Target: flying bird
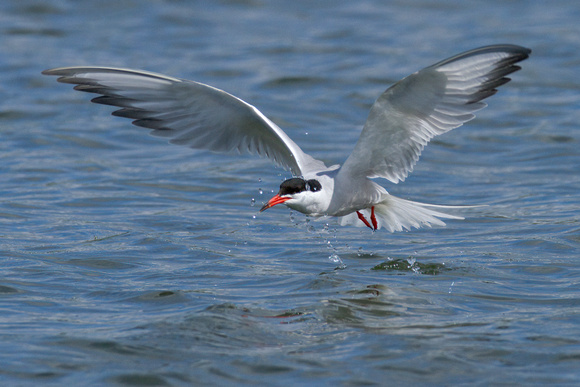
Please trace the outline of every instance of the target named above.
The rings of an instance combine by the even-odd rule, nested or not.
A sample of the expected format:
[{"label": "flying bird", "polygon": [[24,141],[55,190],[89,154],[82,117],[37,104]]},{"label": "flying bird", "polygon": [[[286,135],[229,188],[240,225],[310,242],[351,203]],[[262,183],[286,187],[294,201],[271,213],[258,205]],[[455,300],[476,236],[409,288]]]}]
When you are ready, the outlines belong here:
[{"label": "flying bird", "polygon": [[341,225],[367,226],[374,231],[383,227],[391,231],[445,224],[441,219],[464,219],[444,212],[456,206],[441,206],[405,200],[391,195],[372,179],[384,178],[393,183],[402,182],[413,169],[424,147],[433,137],[447,132],[474,118],[474,113],[487,106],[483,100],[497,92],[497,88],[510,80],[507,75],[521,69],[515,64],[527,58],[532,50],[508,44],[487,46],[468,51],[437,63],[413,74],[392,85],[374,102],[355,147],[343,164],[327,167],[325,163],[307,154],[280,128],[252,105],[224,91],[205,84],[149,72],[109,67],[67,67],[45,70],[42,74],[58,76],[59,82],[77,85],[73,89],[99,94],[92,102],[119,107],[113,115],[132,119],[135,125],[150,129],[153,135],[167,138],[174,144],[218,152],[247,152],[267,158],[291,172],[294,177],[281,183],[279,192],[262,207],[260,212],[279,204],[316,218],[326,216],[338,217]]}]

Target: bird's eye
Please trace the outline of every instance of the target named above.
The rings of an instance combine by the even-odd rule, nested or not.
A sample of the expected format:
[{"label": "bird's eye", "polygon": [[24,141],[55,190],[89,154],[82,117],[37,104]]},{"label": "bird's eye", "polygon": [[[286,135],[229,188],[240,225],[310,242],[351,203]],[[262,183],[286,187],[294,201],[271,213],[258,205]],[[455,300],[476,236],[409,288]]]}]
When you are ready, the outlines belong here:
[{"label": "bird's eye", "polygon": [[307,189],[308,189],[312,192],[317,192],[321,190],[321,185],[317,180],[313,179],[307,181]]}]

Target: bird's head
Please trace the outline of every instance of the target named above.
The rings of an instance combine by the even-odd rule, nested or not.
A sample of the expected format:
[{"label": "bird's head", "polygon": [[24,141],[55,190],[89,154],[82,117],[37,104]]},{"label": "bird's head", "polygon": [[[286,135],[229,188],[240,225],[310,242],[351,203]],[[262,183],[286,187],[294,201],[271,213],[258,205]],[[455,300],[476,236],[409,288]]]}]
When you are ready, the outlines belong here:
[{"label": "bird's head", "polygon": [[269,208],[282,203],[295,210],[307,214],[311,214],[318,213],[324,198],[322,194],[323,187],[318,180],[314,179],[307,180],[300,178],[291,178],[281,183],[279,192],[266,203],[260,210],[261,212]]}]

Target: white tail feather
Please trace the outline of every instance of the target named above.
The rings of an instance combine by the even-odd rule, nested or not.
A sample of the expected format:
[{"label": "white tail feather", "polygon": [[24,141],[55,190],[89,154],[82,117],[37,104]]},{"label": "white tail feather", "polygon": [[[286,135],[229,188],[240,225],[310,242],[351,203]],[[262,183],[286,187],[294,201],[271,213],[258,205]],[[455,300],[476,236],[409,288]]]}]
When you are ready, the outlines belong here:
[{"label": "white tail feather", "polygon": [[[463,217],[452,215],[439,211],[439,209],[454,209],[471,208],[474,206],[441,206],[411,201],[403,199],[388,194],[384,196],[382,201],[374,206],[375,215],[378,225],[377,229],[383,227],[387,229],[391,232],[406,230],[413,228],[419,228],[425,226],[431,227],[432,225],[445,226],[445,223],[438,218],[449,219],[464,219]],[[356,212],[339,218],[340,225],[352,225],[361,227],[365,227],[364,223],[358,219]],[[370,222],[371,208],[360,211]]]}]

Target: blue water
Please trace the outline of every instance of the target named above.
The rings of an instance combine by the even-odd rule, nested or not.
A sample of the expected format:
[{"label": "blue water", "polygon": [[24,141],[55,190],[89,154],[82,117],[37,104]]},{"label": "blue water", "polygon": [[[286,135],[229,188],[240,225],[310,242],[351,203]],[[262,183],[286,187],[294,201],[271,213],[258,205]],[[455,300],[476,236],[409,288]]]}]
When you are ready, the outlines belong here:
[{"label": "blue water", "polygon": [[[36,385],[323,385],[580,384],[580,131],[580,7],[576,1],[319,1],[76,1],[6,0],[0,3],[0,384],[9,386]],[[466,211],[464,221],[449,221],[447,227],[392,234],[311,221],[280,206],[258,215],[258,208],[289,174],[266,161],[248,156],[219,155],[172,146],[123,119],[109,116],[112,108],[90,104],[86,96],[39,73],[50,67],[87,64],[138,68],[204,82],[224,89],[259,107],[309,153],[329,163],[342,162],[355,143],[371,103],[391,82],[461,51],[493,43],[515,43],[534,49],[531,57],[472,122],[430,143],[411,177],[399,186],[382,182],[396,196],[430,203],[487,206]]]}]

